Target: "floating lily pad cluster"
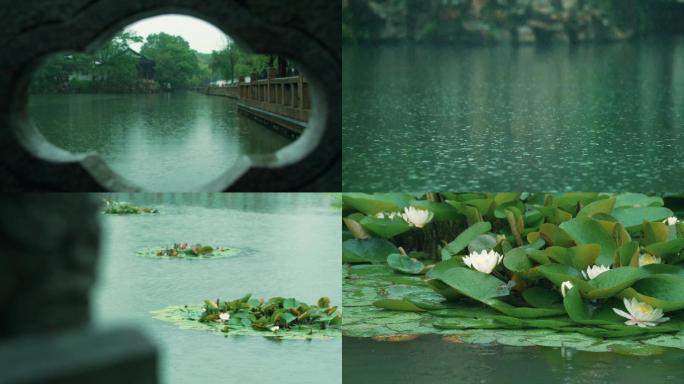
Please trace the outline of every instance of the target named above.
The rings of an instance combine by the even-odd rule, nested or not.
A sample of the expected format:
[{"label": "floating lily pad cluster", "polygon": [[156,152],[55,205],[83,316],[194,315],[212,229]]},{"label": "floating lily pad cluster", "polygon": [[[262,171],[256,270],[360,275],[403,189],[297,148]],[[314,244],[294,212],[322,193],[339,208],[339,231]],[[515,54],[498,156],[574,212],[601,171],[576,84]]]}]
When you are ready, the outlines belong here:
[{"label": "floating lily pad cluster", "polygon": [[105,207],[104,214],[125,215],[148,214],[154,214],[158,213],[158,209],[147,207],[142,207],[136,206],[127,202],[113,201],[114,200],[104,199]]},{"label": "floating lily pad cluster", "polygon": [[[613,195],[595,193],[537,194],[504,193],[490,194],[426,194],[423,198],[399,194],[344,194],[347,230],[342,259],[349,264],[372,263],[378,267],[348,267],[345,282],[345,309],[349,305],[345,335],[395,334],[400,327],[404,333],[488,330],[535,330],[594,338],[594,346],[605,340],[641,343],[662,333],[659,343],[684,348],[684,317],[679,314],[684,308],[684,223],[679,223],[660,197],[629,193]],[[375,332],[355,321],[354,303],[364,296],[363,304],[377,309],[405,312],[407,318],[390,329],[385,325]],[[400,214],[411,208],[430,212],[432,219],[419,227]],[[383,320],[387,325],[397,312],[391,312]],[[382,312],[370,311],[371,316]]]},{"label": "floating lily pad cluster", "polygon": [[137,254],[143,256],[147,256],[171,258],[192,258],[190,259],[206,258],[225,257],[234,255],[240,252],[238,250],[233,248],[221,247],[216,247],[200,244],[199,243],[192,245],[186,242],[182,242],[178,243],[174,243],[173,246],[145,248],[137,251]]},{"label": "floating lily pad cluster", "polygon": [[249,294],[241,298],[232,301],[208,300],[201,306],[174,306],[155,312],[155,317],[162,320],[172,321],[186,328],[200,329],[218,332],[224,334],[273,336],[300,339],[325,338],[339,336],[342,316],[336,306],[331,306],[330,299],[326,297],[320,298],[316,304],[307,304],[292,298],[274,297],[267,300],[254,298]]}]

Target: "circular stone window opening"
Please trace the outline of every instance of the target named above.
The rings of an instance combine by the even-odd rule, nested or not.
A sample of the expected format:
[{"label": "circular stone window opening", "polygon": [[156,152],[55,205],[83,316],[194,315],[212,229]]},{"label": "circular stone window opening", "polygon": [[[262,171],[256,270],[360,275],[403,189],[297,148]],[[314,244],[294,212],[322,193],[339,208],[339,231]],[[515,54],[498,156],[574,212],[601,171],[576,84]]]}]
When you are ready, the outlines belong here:
[{"label": "circular stone window opening", "polygon": [[[241,23],[229,17],[225,24],[236,26],[235,39],[227,36],[223,22],[209,22],[183,14],[166,14],[143,18],[124,18],[124,28],[111,28],[81,47],[85,39],[71,39],[55,45],[47,54],[39,55],[25,89],[24,119],[18,120],[18,139],[40,166],[59,169],[70,177],[90,176],[90,183],[70,180],[71,189],[196,191],[201,190],[225,190],[245,188],[268,190],[297,189],[334,167],[334,155],[323,168],[312,159],[326,134],[328,98],[316,71],[309,68],[304,57],[316,56],[293,49],[269,50],[267,27],[263,40],[243,32],[242,24],[251,18],[264,22],[250,13]],[[61,189],[47,176],[48,181],[35,181],[56,190]],[[268,178],[279,174],[278,180]]]}]

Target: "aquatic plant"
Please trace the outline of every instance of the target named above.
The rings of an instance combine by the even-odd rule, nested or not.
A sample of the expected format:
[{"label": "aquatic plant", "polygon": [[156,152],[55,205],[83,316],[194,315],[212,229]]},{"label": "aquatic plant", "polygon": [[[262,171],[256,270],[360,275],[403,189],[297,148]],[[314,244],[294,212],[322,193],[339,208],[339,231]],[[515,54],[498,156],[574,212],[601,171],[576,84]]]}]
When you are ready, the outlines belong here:
[{"label": "aquatic plant", "polygon": [[154,247],[150,248],[144,248],[135,252],[139,255],[144,256],[151,256],[173,258],[207,258],[231,256],[239,253],[239,250],[233,248],[213,246],[198,243],[191,245],[187,242],[178,242],[180,243],[175,243],[171,246]]},{"label": "aquatic plant", "polygon": [[104,199],[105,207],[104,213],[107,214],[125,215],[134,214],[154,214],[158,213],[158,209],[146,207],[141,207],[133,205],[127,202],[114,201],[110,199]]},{"label": "aquatic plant", "polygon": [[203,323],[212,322],[226,322],[224,332],[228,332],[231,327],[251,327],[257,330],[277,332],[305,325],[325,329],[331,326],[339,326],[342,317],[335,306],[330,306],[330,299],[326,297],[321,297],[316,305],[309,305],[292,298],[273,297],[268,300],[252,298],[250,293],[243,297],[232,301],[206,300],[201,314],[198,321]]},{"label": "aquatic plant", "polygon": [[[554,334],[585,335],[600,345],[602,340],[641,341],[666,333],[675,346],[684,348],[684,319],[678,314],[684,307],[684,223],[679,223],[660,197],[629,193],[611,195],[598,193],[532,194],[510,193],[434,193],[418,196],[403,194],[343,194],[346,231],[343,246],[343,261],[349,265],[346,269],[344,305],[355,307],[346,317],[352,326],[343,328],[348,335],[385,335],[388,324],[371,328],[355,318],[359,302],[384,312],[368,311],[370,317],[387,311],[383,317],[390,325],[395,316],[407,321],[389,326],[391,330],[402,329],[404,333],[437,333],[479,329],[510,330],[549,329]],[[433,213],[434,220],[422,228],[397,225],[397,219],[378,212],[398,212],[409,206],[421,207]],[[566,345],[567,337],[553,336],[550,340],[563,340]],[[369,236],[358,238],[359,228]],[[670,320],[665,323],[663,313],[668,313]]]},{"label": "aquatic plant", "polygon": [[336,306],[332,306],[329,297],[321,297],[316,304],[309,304],[299,301],[294,298],[273,297],[267,300],[254,298],[249,293],[244,297],[229,301],[213,300],[206,300],[202,306],[173,306],[154,312],[155,318],[173,322],[184,328],[197,329],[211,331],[227,335],[254,335],[292,339],[305,339],[326,338],[339,336],[342,317],[341,313]]}]

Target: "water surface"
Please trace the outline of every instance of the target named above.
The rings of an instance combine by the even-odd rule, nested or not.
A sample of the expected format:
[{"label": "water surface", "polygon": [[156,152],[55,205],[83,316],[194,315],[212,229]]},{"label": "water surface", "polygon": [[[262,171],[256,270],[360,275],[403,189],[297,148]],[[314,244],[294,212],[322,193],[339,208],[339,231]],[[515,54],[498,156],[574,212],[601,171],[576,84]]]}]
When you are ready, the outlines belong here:
[{"label": "water surface", "polygon": [[29,113],[35,125],[48,141],[57,146],[74,153],[97,152],[109,166],[129,180],[145,189],[155,191],[191,191],[214,179],[230,168],[241,155],[272,153],[290,143],[289,139],[237,113],[236,100],[224,97],[210,96],[194,92],[176,92],[150,95],[31,95],[29,103]]},{"label": "water surface", "polygon": [[651,38],[646,40],[609,44],[557,45],[550,48],[497,46],[487,47],[463,46],[399,45],[344,47],[343,54],[343,186],[345,191],[466,190],[601,190],[676,191],[684,189],[684,163],[680,160],[684,139],[684,38]]},{"label": "water surface", "polygon": [[494,345],[456,344],[442,340],[440,336],[432,335],[421,337],[413,341],[396,343],[388,342],[377,342],[367,338],[344,338],[343,363],[343,383],[404,384],[435,384],[450,383],[469,384],[504,383],[547,384],[554,383],[577,384],[632,383],[684,383],[684,370],[682,366],[684,351],[672,349],[662,355],[643,357],[627,356],[610,353],[592,353],[563,348],[535,347],[517,347]]},{"label": "water surface", "polygon": [[[321,296],[328,295],[334,304],[341,305],[341,285],[339,211],[331,207],[332,197],[325,194],[184,194],[114,195],[119,199],[147,204],[158,208],[161,214],[152,216],[102,216],[103,240],[98,282],[93,298],[96,322],[103,326],[127,324],[142,328],[160,348],[160,374],[164,383],[250,383],[255,382],[291,384],[341,382],[341,339],[305,341],[295,340],[280,342],[261,337],[225,337],[198,331],[179,329],[173,324],[153,319],[149,312],[171,305],[200,304],[206,299],[235,299],[249,292],[258,297],[286,296],[313,303]],[[201,260],[164,260],[135,256],[135,250],[145,247],[171,244],[182,240],[242,248],[244,253],[235,257]]]}]

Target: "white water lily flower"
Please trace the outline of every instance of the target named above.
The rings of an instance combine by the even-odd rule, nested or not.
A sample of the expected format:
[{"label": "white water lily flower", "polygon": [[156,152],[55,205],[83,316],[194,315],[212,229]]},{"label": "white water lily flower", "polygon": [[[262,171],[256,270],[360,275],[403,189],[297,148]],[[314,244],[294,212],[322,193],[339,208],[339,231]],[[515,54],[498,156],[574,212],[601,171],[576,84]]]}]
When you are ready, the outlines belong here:
[{"label": "white water lily flower", "polygon": [[573,283],[572,285],[571,281],[566,281],[561,284],[561,293],[564,298],[566,296],[566,292],[573,288]]},{"label": "white water lily flower", "polygon": [[674,225],[678,222],[678,218],[674,216],[671,216],[664,220],[663,223],[665,223],[670,226]]},{"label": "white water lily flower", "polygon": [[656,256],[646,253],[640,255],[638,259],[638,263],[639,267],[652,264],[660,264],[662,260],[661,259],[660,257]]},{"label": "white water lily flower", "polygon": [[593,266],[589,266],[586,271],[581,272],[583,276],[586,280],[591,280],[595,278],[602,273],[607,271],[610,270],[610,266],[595,265]]},{"label": "white water lily flower", "polygon": [[669,317],[663,317],[663,313],[662,309],[656,309],[646,303],[639,302],[635,297],[630,300],[625,298],[623,299],[625,307],[629,313],[627,313],[617,308],[613,308],[613,311],[617,314],[628,319],[625,323],[627,325],[636,325],[640,327],[652,327],[658,324],[669,320]]},{"label": "white water lily flower", "polygon": [[464,263],[469,267],[477,270],[484,273],[489,274],[493,271],[496,266],[503,260],[503,256],[492,250],[488,251],[483,249],[480,253],[476,252],[471,252],[468,256],[464,256],[463,259]]},{"label": "white water lily flower", "polygon": [[275,326],[268,328],[271,330],[269,331],[276,332],[280,329],[279,326]]},{"label": "white water lily flower", "polygon": [[229,320],[230,318],[230,314],[226,312],[223,312],[219,314],[219,319],[215,320],[220,323],[224,323],[224,322]]},{"label": "white water lily flower", "polygon": [[418,228],[423,228],[427,224],[433,219],[434,215],[431,211],[424,209],[416,208],[412,206],[404,208],[404,214],[402,214],[402,218],[408,223]]}]

